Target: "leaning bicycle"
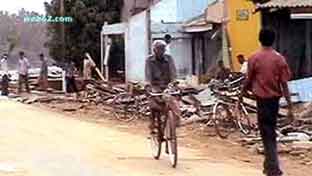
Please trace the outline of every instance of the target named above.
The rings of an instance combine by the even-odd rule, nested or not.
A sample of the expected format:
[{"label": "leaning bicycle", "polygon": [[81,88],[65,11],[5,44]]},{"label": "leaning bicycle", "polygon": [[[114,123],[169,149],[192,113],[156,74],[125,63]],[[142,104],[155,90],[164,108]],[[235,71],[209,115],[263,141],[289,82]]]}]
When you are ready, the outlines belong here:
[{"label": "leaning bicycle", "polygon": [[[240,93],[240,86],[232,86],[237,83],[243,79],[239,79],[238,81],[230,82],[226,84],[223,84],[211,87],[211,91],[212,90],[217,99],[213,107],[213,111],[212,120],[216,129],[217,134],[222,138],[226,138],[237,130],[239,129],[242,134],[246,135],[250,134],[251,130],[253,129],[253,125],[250,121],[247,109],[244,104],[240,101],[239,97]],[[211,122],[207,122],[207,126],[210,125]]]},{"label": "leaning bicycle", "polygon": [[112,110],[113,115],[116,119],[121,121],[128,122],[132,121],[141,117],[147,116],[149,113],[149,108],[145,93],[138,83],[130,83],[127,91],[122,92],[116,95],[112,100],[110,104],[110,105],[113,109]]}]

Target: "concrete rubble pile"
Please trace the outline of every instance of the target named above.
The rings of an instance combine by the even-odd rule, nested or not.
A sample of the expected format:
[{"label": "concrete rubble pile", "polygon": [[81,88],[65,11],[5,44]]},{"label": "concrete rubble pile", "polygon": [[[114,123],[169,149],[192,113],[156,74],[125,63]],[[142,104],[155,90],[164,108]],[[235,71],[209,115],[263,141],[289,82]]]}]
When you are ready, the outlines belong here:
[{"label": "concrete rubble pile", "polygon": [[[296,113],[295,121],[291,124],[287,123],[287,119],[284,114],[287,114],[287,109],[281,108],[277,132],[279,144],[279,152],[281,153],[290,155],[301,160],[303,165],[304,164],[312,165],[312,115],[311,111],[312,107],[312,103],[296,105],[303,109]],[[52,92],[48,94],[37,92],[37,96],[28,98],[21,97],[17,97],[16,100],[27,104],[38,103],[50,103],[52,102],[57,103],[74,102],[80,104],[72,104],[72,106],[67,107],[63,107],[63,111],[71,112],[86,108],[91,104],[98,106],[99,104],[103,108],[109,106],[110,104],[116,96],[129,91],[129,87],[124,85],[113,85],[107,82],[91,80],[86,86],[79,99],[66,96],[60,92]],[[193,103],[196,101],[206,106],[211,106],[215,101],[208,88],[197,88],[188,87],[183,88],[183,92],[188,92],[182,97],[183,103],[179,106],[181,107],[183,122],[191,122],[189,123],[181,123],[184,125],[203,122],[207,117],[194,116],[196,113],[196,109]],[[241,144],[249,149],[258,153],[263,153],[263,148],[260,136],[258,131],[254,131],[251,135],[245,136],[241,136],[240,139]],[[245,98],[244,102],[250,113],[251,114],[256,112],[256,102],[250,98]],[[143,91],[138,94],[135,94],[135,96],[146,100],[147,98]],[[133,101],[130,99],[125,99],[124,102]]]},{"label": "concrete rubble pile", "polygon": [[[300,113],[296,113],[295,121],[292,123],[287,125],[283,125],[279,123],[279,128],[277,129],[278,139],[279,144],[278,145],[278,153],[290,155],[296,159],[300,160],[301,163],[305,165],[312,165],[312,115],[311,111],[312,103],[309,103],[305,105],[299,105],[307,107],[306,110]],[[258,153],[263,154],[263,146],[258,133],[256,135],[244,137],[240,141],[242,145]],[[280,123],[283,119],[281,116],[281,118]]]},{"label": "concrete rubble pile", "polygon": [[[62,68],[55,66],[49,66],[48,69],[48,81],[52,84],[54,85],[55,82],[59,82],[59,84],[61,84],[63,77],[63,72]],[[33,68],[29,70],[29,78],[30,88],[31,90],[35,90],[37,86],[38,79],[40,74],[40,68]],[[16,91],[18,82],[18,71],[16,70],[10,70],[9,73],[10,85],[9,87],[12,93],[12,91]],[[1,80],[3,73],[4,75],[3,71],[0,71],[0,80]],[[58,87],[60,87],[59,85]]]}]

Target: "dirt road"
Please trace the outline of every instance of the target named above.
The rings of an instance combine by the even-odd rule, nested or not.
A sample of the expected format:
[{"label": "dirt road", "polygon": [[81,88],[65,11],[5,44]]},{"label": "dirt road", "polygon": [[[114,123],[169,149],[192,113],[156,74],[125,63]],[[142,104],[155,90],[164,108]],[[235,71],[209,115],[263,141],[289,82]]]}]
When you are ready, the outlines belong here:
[{"label": "dirt road", "polygon": [[178,168],[174,169],[170,168],[167,158],[164,156],[158,161],[153,160],[150,156],[150,152],[147,138],[141,135],[135,135],[128,133],[119,131],[114,128],[107,127],[70,118],[65,118],[64,115],[44,110],[38,108],[7,101],[0,101],[0,175],[27,176],[117,176],[156,176],[160,175],[173,176],[198,176],[203,175],[232,176],[255,176],[261,175],[261,172],[240,163],[232,161],[220,161],[213,159],[201,157],[201,152],[186,148],[179,148],[180,156]]}]

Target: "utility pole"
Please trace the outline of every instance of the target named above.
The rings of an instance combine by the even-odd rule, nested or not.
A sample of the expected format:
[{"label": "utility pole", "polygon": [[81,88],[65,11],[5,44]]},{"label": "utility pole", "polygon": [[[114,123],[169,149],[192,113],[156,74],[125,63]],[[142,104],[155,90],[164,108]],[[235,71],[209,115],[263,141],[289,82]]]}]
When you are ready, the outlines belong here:
[{"label": "utility pole", "polygon": [[[62,54],[63,59],[62,57],[63,60],[65,57],[65,27],[64,23],[61,23],[61,39],[62,45],[61,43],[62,47],[62,52],[61,50]],[[64,0],[60,0],[60,16],[63,17],[64,15]]]},{"label": "utility pole", "polygon": [[148,0],[148,6],[146,14],[146,23],[147,27],[146,25],[147,30],[148,48],[148,53],[149,55],[152,54],[151,43],[152,43],[152,38],[151,23],[151,7],[153,3],[153,0]]}]

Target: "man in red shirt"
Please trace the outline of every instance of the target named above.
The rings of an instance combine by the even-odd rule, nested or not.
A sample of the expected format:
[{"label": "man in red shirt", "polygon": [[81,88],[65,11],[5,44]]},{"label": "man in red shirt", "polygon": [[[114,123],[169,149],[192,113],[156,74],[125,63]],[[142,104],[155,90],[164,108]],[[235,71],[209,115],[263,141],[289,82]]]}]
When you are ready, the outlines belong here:
[{"label": "man in red shirt", "polygon": [[290,95],[287,82],[288,82],[291,76],[289,68],[284,57],[272,48],[275,38],[275,32],[269,29],[264,29],[260,31],[259,40],[261,42],[262,48],[250,57],[248,64],[248,69],[247,78],[242,92],[245,93],[247,90],[251,90],[257,98],[257,108],[258,124],[264,147],[265,160],[264,163],[264,173],[268,176],[281,176],[282,172],[279,165],[277,149],[276,133],[275,131],[277,123],[277,119],[279,108],[279,101],[282,96],[286,97],[289,109],[289,117],[293,119]]}]

